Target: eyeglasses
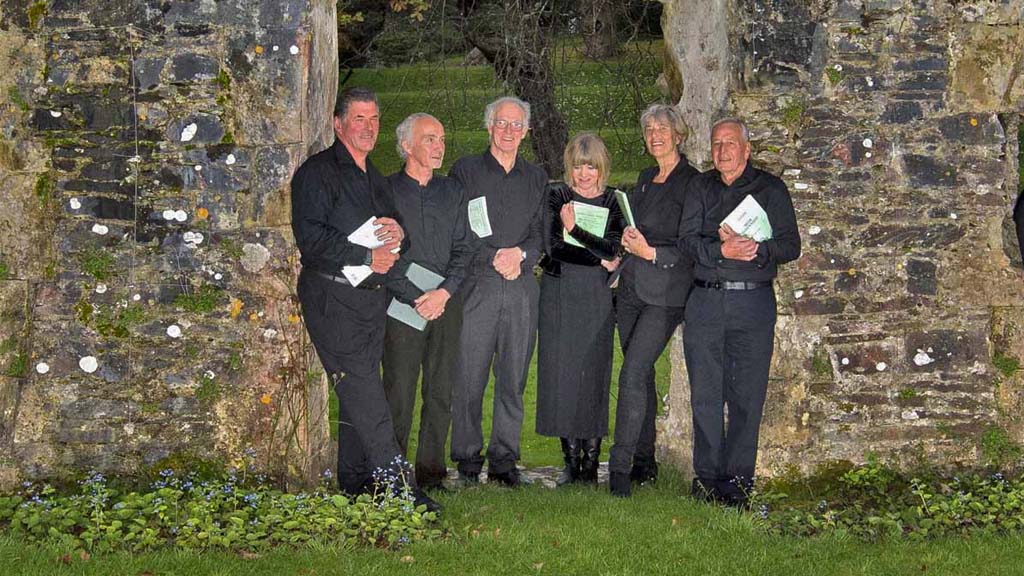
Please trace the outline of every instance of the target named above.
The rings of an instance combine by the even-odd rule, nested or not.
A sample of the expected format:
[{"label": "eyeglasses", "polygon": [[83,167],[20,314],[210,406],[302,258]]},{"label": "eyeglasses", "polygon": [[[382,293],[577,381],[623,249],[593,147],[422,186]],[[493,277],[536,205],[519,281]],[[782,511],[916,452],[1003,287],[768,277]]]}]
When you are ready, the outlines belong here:
[{"label": "eyeglasses", "polygon": [[493,126],[500,130],[503,130],[509,128],[514,131],[518,132],[523,130],[525,126],[524,122],[520,121],[510,121],[503,119],[498,119],[493,121]]}]

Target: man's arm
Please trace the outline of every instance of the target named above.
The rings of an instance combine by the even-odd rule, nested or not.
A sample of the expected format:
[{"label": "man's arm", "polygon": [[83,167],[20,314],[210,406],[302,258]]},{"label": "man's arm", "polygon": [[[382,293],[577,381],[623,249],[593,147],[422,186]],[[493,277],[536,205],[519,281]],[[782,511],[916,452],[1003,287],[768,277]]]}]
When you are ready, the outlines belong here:
[{"label": "man's arm", "polygon": [[465,192],[462,187],[457,181],[453,181],[453,193],[457,194],[459,198],[452,234],[451,252],[444,280],[439,287],[445,289],[450,295],[454,295],[458,290],[467,274],[467,270],[480,243],[471,230],[468,221],[468,202]]},{"label": "man's arm", "polygon": [[347,238],[348,232],[340,231],[329,224],[330,214],[339,207],[335,206],[336,195],[323,179],[322,175],[300,168],[291,181],[292,199],[292,227],[297,246],[304,257],[322,267],[325,272],[340,271],[343,266],[369,264],[371,256],[370,249],[349,242]]},{"label": "man's arm", "polygon": [[[469,176],[469,171],[466,166],[465,158],[455,162],[450,171],[449,176],[457,181],[462,188],[465,194],[467,202],[467,206],[463,211],[467,219],[467,228],[468,226],[468,201],[475,199],[472,180]],[[492,246],[488,238],[480,238],[470,229],[469,234],[471,234],[475,251],[479,253],[482,260],[486,262],[492,262],[497,252],[497,247]]]},{"label": "man's arm", "polygon": [[772,227],[772,238],[764,241],[759,244],[756,257],[754,261],[760,267],[773,263],[777,265],[787,263],[799,257],[801,252],[801,240],[792,201],[785,184],[777,180],[767,196],[768,200],[765,209]]},{"label": "man's arm", "polygon": [[681,250],[703,265],[710,267],[716,266],[722,258],[721,241],[717,235],[706,237],[702,235],[706,213],[707,196],[702,178],[694,178],[690,180],[679,226],[679,238],[677,244]]}]

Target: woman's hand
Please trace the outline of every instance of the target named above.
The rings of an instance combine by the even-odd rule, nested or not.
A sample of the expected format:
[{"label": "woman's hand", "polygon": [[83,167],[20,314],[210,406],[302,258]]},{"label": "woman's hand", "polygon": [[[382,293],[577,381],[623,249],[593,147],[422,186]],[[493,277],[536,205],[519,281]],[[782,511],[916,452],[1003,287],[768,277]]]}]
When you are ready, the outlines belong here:
[{"label": "woman's hand", "polygon": [[560,211],[560,217],[564,228],[567,232],[571,233],[575,226],[575,211],[572,202],[566,202],[562,207]]},{"label": "woman's hand", "polygon": [[639,230],[634,227],[627,227],[624,231],[621,242],[627,253],[632,254],[649,261],[654,259],[655,255],[655,250],[647,242],[644,236]]},{"label": "woman's hand", "polygon": [[620,264],[620,258],[616,257],[615,259],[611,260],[601,260],[600,262],[601,266],[609,272],[614,272]]}]

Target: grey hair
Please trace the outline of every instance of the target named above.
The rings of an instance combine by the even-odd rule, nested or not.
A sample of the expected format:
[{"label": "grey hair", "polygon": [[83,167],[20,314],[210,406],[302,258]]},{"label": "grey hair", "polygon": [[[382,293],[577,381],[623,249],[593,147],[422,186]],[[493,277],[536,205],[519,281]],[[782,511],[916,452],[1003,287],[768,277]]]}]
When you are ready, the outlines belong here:
[{"label": "grey hair", "polygon": [[667,124],[671,127],[674,136],[678,136],[680,141],[677,147],[678,151],[682,152],[683,146],[688,136],[689,130],[681,115],[676,107],[664,104],[652,104],[640,115],[640,125],[642,130],[645,130],[648,122],[652,120]]},{"label": "grey hair", "polygon": [[484,124],[487,129],[491,128],[494,122],[497,109],[506,104],[514,104],[520,108],[524,114],[524,130],[528,130],[530,125],[531,109],[530,104],[518,98],[509,96],[505,96],[497,99],[486,106],[484,113]]},{"label": "grey hair", "polygon": [[427,113],[418,112],[410,115],[406,118],[397,126],[395,131],[396,135],[396,150],[403,161],[407,159],[408,155],[401,145],[404,143],[411,143],[413,128],[416,122],[421,119],[430,119],[440,123],[435,117]]},{"label": "grey hair", "polygon": [[371,89],[363,87],[353,87],[343,90],[337,97],[333,114],[336,118],[344,118],[351,103],[358,102],[374,103],[379,108],[379,104],[376,93]]},{"label": "grey hair", "polygon": [[726,124],[732,124],[740,127],[742,137],[744,141],[749,142],[750,140],[750,133],[748,128],[744,121],[735,117],[726,117],[716,121],[711,128],[711,134],[720,126]]}]

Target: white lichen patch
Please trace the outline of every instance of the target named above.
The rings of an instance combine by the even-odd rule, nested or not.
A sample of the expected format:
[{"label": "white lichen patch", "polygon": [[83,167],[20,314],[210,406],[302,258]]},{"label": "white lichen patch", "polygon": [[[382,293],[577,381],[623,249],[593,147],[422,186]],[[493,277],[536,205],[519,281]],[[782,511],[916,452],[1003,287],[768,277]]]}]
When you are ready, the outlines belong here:
[{"label": "white lichen patch", "polygon": [[297,45],[292,45],[289,49],[289,50],[292,55],[296,55],[299,53],[299,49]]},{"label": "white lichen patch", "polygon": [[251,273],[256,273],[263,269],[269,261],[271,256],[270,252],[263,244],[246,243],[243,247],[243,255],[241,259],[241,264],[244,269]]},{"label": "white lichen patch", "polygon": [[162,212],[162,217],[166,220],[170,221],[175,219],[175,211],[171,209],[167,209]]},{"label": "white lichen patch", "polygon": [[866,138],[862,141],[862,145],[866,148],[870,148],[869,149],[873,147],[873,142],[871,138]]},{"label": "white lichen patch", "polygon": [[188,245],[195,247],[202,243],[204,239],[204,235],[199,232],[188,231],[183,234],[183,241]]},{"label": "white lichen patch", "polygon": [[47,374],[50,370],[50,366],[45,362],[40,362],[36,365],[35,369],[38,374]]},{"label": "white lichen patch", "polygon": [[84,372],[88,373],[92,373],[96,371],[98,367],[98,362],[95,356],[83,356],[79,361],[79,366]]},{"label": "white lichen patch", "polygon": [[69,201],[69,205],[72,210],[78,210],[82,207],[80,200],[76,197],[72,197]]},{"label": "white lichen patch", "polygon": [[263,336],[265,339],[272,339],[278,334],[277,330],[272,328],[269,328],[265,330],[264,329]]},{"label": "white lichen patch", "polygon": [[789,169],[785,169],[783,173],[784,176],[796,177],[800,175],[802,171],[801,169],[791,168]]},{"label": "white lichen patch", "polygon": [[234,165],[236,162],[236,158],[234,154],[229,153],[226,158],[225,161],[227,165]]},{"label": "white lichen patch", "polygon": [[878,362],[875,367],[876,367],[876,370],[880,372],[886,370],[888,366],[885,362]]},{"label": "white lichen patch", "polygon": [[822,230],[820,226],[816,225],[812,225],[809,229],[808,231],[810,235],[815,235],[820,234]]},{"label": "white lichen patch", "polygon": [[166,332],[169,337],[177,339],[181,337],[182,331],[180,327],[176,324],[172,324],[167,328]]},{"label": "white lichen patch", "polygon": [[132,300],[135,301],[140,301],[141,299],[141,294],[140,294],[137,293],[132,296]]},{"label": "white lichen patch", "polygon": [[901,418],[905,420],[916,420],[920,418],[919,414],[914,410],[906,410],[901,413]]},{"label": "white lichen patch", "polygon": [[175,210],[173,216],[174,220],[181,222],[185,222],[188,218],[188,213],[183,210]]},{"label": "white lichen patch", "polygon": [[850,361],[848,357],[845,357],[841,359],[841,364],[845,366],[850,364]]},{"label": "white lichen patch", "polygon": [[109,228],[105,225],[97,223],[92,226],[92,232],[98,235],[105,235],[109,232]]},{"label": "white lichen patch", "polygon": [[58,110],[50,110],[50,115],[55,118],[59,118],[62,116],[62,112]]},{"label": "white lichen patch", "polygon": [[95,288],[95,292],[98,294],[103,294],[107,292],[108,288],[106,284],[100,283],[98,284],[97,284]]},{"label": "white lichen patch", "polygon": [[180,140],[183,142],[188,142],[192,140],[195,136],[198,130],[198,127],[196,123],[190,123],[181,130]]},{"label": "white lichen patch", "polygon": [[798,182],[794,184],[794,188],[797,190],[806,190],[809,188],[809,184],[801,182]]},{"label": "white lichen patch", "polygon": [[925,350],[918,349],[913,359],[914,364],[918,366],[924,366],[935,361]]}]

